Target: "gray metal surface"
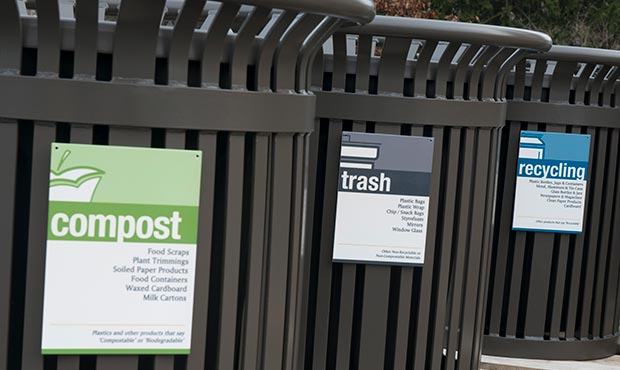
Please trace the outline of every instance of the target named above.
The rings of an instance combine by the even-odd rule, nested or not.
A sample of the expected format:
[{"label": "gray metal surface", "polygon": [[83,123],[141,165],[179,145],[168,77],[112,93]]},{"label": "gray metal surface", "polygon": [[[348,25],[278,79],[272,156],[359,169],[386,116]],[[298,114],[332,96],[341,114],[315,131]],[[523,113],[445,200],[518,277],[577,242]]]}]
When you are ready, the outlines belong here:
[{"label": "gray metal surface", "polygon": [[[24,76],[0,76],[0,93],[4,98],[4,103],[0,105],[0,116],[9,118],[38,119],[46,118],[69,123],[90,122],[94,124],[105,124],[150,127],[265,132],[308,132],[312,130],[312,120],[314,116],[315,96],[288,93],[260,92],[241,90],[219,90],[172,86],[146,86],[125,81],[114,83],[90,80],[65,80]],[[63,94],[52,94],[62,88]],[[291,107],[285,110],[278,110],[282,106]]]},{"label": "gray metal surface", "polygon": [[373,21],[363,26],[346,28],[352,34],[408,38],[412,36],[420,40],[436,40],[449,41],[453,43],[465,43],[497,46],[530,50],[548,50],[551,46],[551,38],[543,33],[523,29],[459,22],[439,21],[433,20],[377,16]]},{"label": "gray metal surface", "polygon": [[[0,249],[0,322],[5,323],[0,329],[0,348],[4,348],[8,349],[9,344],[11,296],[11,286],[13,253],[12,249],[13,243],[14,206],[16,202],[15,194],[17,171],[17,161],[18,129],[16,123],[3,119],[0,123],[0,146],[6,154],[6,158],[0,162],[0,170],[7,177],[4,181],[0,182],[0,192],[1,196],[0,201],[3,205],[0,211],[0,245],[6,246]],[[6,350],[0,350],[0,364],[7,364],[8,356]]]},{"label": "gray metal surface", "polygon": [[[282,9],[287,9],[347,19],[347,20],[363,24],[369,22],[374,18],[375,14],[374,2],[371,0],[332,0],[328,1],[304,0],[244,0],[243,4],[260,6],[269,8]],[[183,7],[183,0],[166,0],[166,7],[168,11],[178,11]],[[115,7],[120,6],[121,0],[103,0],[102,2]],[[223,0],[222,3],[240,3],[239,1],[231,0]]]},{"label": "gray metal surface", "polygon": [[[620,203],[620,188],[617,181],[619,158],[618,146],[620,139],[620,111],[617,107],[618,78],[620,74],[620,51],[554,46],[549,52],[530,56],[519,63],[509,79],[508,94],[507,126],[502,135],[502,148],[498,192],[498,205],[495,223],[491,277],[483,353],[505,356],[552,359],[592,359],[615,354],[618,335],[620,246],[618,242],[620,222],[617,213]],[[519,134],[522,129],[553,132],[584,133],[592,135],[590,159],[590,178],[588,182],[583,234],[574,235],[511,231]]]},{"label": "gray metal surface", "polygon": [[[367,26],[343,28],[335,34],[314,66],[312,79],[317,95],[317,128],[313,134],[313,157],[316,173],[309,190],[314,203],[314,221],[311,225],[312,260],[306,370],[368,369],[478,369],[488,274],[496,165],[500,131],[505,121],[506,108],[501,83],[526,49],[546,50],[551,46],[548,36],[528,31],[472,25],[456,25],[448,22],[379,17]],[[425,265],[398,267],[331,263],[333,245],[340,143],[343,130],[435,137]]]},{"label": "gray metal surface", "polygon": [[[183,2],[127,0],[102,3],[80,0],[75,3],[41,0],[24,5],[21,0],[0,1],[0,139],[4,180],[0,184],[2,203],[0,237],[0,370],[106,370],[301,369],[305,360],[305,323],[309,262],[305,231],[306,184],[310,165],[309,133],[314,129],[315,97],[307,93],[308,61],[337,25],[365,22],[374,16],[374,4],[368,0],[317,2],[310,1],[250,0],[246,2],[190,0]],[[113,145],[199,149],[204,151],[191,354],[186,356],[44,356],[40,355],[46,235],[50,145],[51,141]]]}]

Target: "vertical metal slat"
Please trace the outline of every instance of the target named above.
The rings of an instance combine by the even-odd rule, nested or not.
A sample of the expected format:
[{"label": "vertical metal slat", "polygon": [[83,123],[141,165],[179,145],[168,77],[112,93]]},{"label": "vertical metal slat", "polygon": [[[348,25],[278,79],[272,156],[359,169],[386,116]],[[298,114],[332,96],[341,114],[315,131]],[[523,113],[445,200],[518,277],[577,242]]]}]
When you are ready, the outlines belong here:
[{"label": "vertical metal slat", "polygon": [[427,40],[421,50],[418,58],[416,62],[414,82],[414,96],[423,98],[426,97],[428,76],[430,67],[431,59],[437,47],[438,42],[433,40]]},{"label": "vertical metal slat", "polygon": [[[180,130],[166,130],[165,137],[165,144],[166,148],[175,149],[185,149],[185,132]],[[174,355],[156,355],[154,358],[154,370],[170,370],[174,369]]]},{"label": "vertical metal slat", "polygon": [[210,270],[212,254],[212,241],[214,214],[216,150],[217,133],[205,132],[198,133],[198,150],[203,151],[199,213],[199,220],[197,246],[194,299],[192,330],[192,350],[187,359],[187,370],[204,370],[206,363],[207,331],[207,325],[210,278]]},{"label": "vertical metal slat", "polygon": [[[604,314],[603,321],[603,330],[612,333],[616,333],[619,329],[614,325],[615,307],[617,307],[618,287],[618,280],[620,277],[619,271],[620,261],[620,248],[617,247],[620,242],[618,238],[620,235],[620,215],[615,211],[611,226],[610,246],[611,252],[608,262],[609,266],[608,277],[607,291],[604,293],[606,297],[603,309]],[[615,191],[613,207],[617,210],[620,209],[620,184],[615,183]],[[618,157],[616,155],[616,169],[615,167],[616,176],[620,173]],[[614,137],[619,135],[618,129],[614,129],[613,132]]]},{"label": "vertical metal slat", "polygon": [[500,211],[500,220],[498,232],[498,243],[494,246],[497,250],[497,255],[495,263],[495,278],[493,284],[493,293],[492,297],[491,312],[486,314],[491,315],[490,322],[490,333],[500,333],[500,324],[502,311],[507,309],[503,304],[506,273],[508,265],[513,262],[508,260],[508,254],[510,235],[512,226],[511,224],[515,190],[517,161],[517,156],[520,137],[520,126],[517,122],[509,123],[509,132],[508,145],[506,149],[508,154],[505,162],[506,169],[504,177],[504,187],[501,195],[503,199],[508,200],[508,204],[504,203]]},{"label": "vertical metal slat", "polygon": [[0,216],[0,320],[3,324],[0,329],[0,366],[6,366],[9,354],[9,330],[11,299],[11,285],[13,246],[14,213],[18,144],[18,122],[3,119],[0,123],[0,146],[4,158],[0,162],[0,173],[8,177],[0,183]]},{"label": "vertical metal slat", "polygon": [[463,151],[462,173],[458,174],[461,179],[461,187],[458,191],[460,195],[460,203],[458,207],[456,238],[454,245],[456,249],[456,257],[454,261],[454,269],[451,273],[450,284],[451,288],[451,300],[449,296],[449,319],[446,323],[447,328],[446,369],[450,370],[454,369],[459,336],[460,320],[462,308],[462,303],[465,280],[465,271],[467,263],[466,252],[471,248],[469,240],[471,233],[473,202],[472,204],[473,188],[472,181],[474,177],[474,172],[476,168],[476,160],[474,150],[474,145],[476,130],[475,128],[465,128],[465,141]]},{"label": "vertical metal slat", "polygon": [[319,24],[324,18],[315,14],[304,13],[301,17],[284,36],[278,49],[275,58],[275,76],[276,74],[275,87],[275,91],[295,91],[296,87],[296,74],[299,55],[302,47],[305,40]]},{"label": "vertical metal slat", "polygon": [[333,60],[332,83],[332,90],[339,91],[344,91],[345,87],[346,79],[347,55],[346,34],[342,33],[337,33],[332,36],[333,46]]},{"label": "vertical metal slat", "polygon": [[[579,302],[581,277],[582,273],[582,263],[584,255],[585,241],[585,233],[575,235],[575,241],[573,265],[568,268],[572,269],[570,296],[568,301],[567,316],[566,338],[574,338],[577,328],[577,310]],[[586,188],[586,195],[585,204],[590,204],[592,192],[592,183]],[[595,148],[592,140],[590,148],[589,163],[593,163],[595,152]],[[588,225],[589,216],[588,212],[584,212],[583,225]],[[571,133],[581,134],[581,127],[573,126]],[[587,131],[594,139],[595,129],[591,128]]]},{"label": "vertical metal slat", "polygon": [[221,6],[209,28],[202,57],[202,82],[204,86],[218,86],[220,77],[220,64],[225,51],[225,45],[228,32],[234,19],[241,6],[237,4],[226,3]]},{"label": "vertical metal slat", "polygon": [[491,150],[493,146],[492,141],[493,137],[491,129],[480,129],[477,133],[477,145],[475,159],[476,165],[473,179],[472,220],[470,234],[470,243],[467,260],[466,273],[463,295],[462,317],[459,328],[460,330],[458,364],[459,369],[469,370],[471,365],[472,357],[480,355],[472,350],[481,338],[475,336],[476,325],[480,326],[482,323],[477,321],[477,314],[479,305],[484,305],[479,300],[480,293],[485,294],[487,289],[485,285],[487,269],[485,258],[487,246],[484,241],[484,234],[486,223],[476,221],[486,219],[487,204],[492,201],[487,198],[489,179],[493,178],[495,169],[489,166],[494,163],[493,157],[496,153]]},{"label": "vertical metal slat", "polygon": [[188,74],[188,64],[189,52],[192,40],[194,34],[194,30],[206,2],[206,0],[186,0],[183,5],[174,27],[168,59],[168,66],[169,82],[174,83],[187,84]]},{"label": "vertical metal slat", "polygon": [[273,27],[269,29],[267,33],[264,37],[264,41],[260,49],[257,54],[256,71],[257,78],[256,79],[258,90],[263,91],[267,91],[271,89],[271,75],[275,53],[280,42],[280,39],[285,32],[297,16],[297,12],[291,11],[286,11],[281,14]]},{"label": "vertical metal slat", "polygon": [[0,4],[0,69],[11,69],[15,71],[19,70],[21,66],[22,40],[21,21],[19,12],[16,1],[2,1]]},{"label": "vertical metal slat", "polygon": [[464,53],[463,53],[458,62],[453,81],[454,91],[454,99],[463,99],[465,96],[466,83],[468,82],[468,75],[470,72],[470,63],[475,56],[482,47],[482,45],[471,44]]},{"label": "vertical metal slat", "polygon": [[385,44],[383,49],[379,67],[378,78],[378,91],[381,93],[385,92],[392,94],[402,94],[404,85],[404,74],[406,62],[406,57],[412,40],[405,38],[400,38],[390,37],[385,40]]},{"label": "vertical metal slat", "polygon": [[[580,337],[587,337],[592,334],[590,324],[590,317],[593,300],[594,275],[596,270],[596,258],[599,248],[599,239],[601,211],[599,207],[592,207],[589,221],[584,223],[586,235],[588,235],[587,255],[584,285],[579,289],[583,289],[581,325],[580,332]],[[591,145],[596,145],[596,156],[591,163],[593,164],[593,170],[588,180],[588,187],[593,188],[593,197],[590,204],[601,204],[602,198],[604,179],[607,175],[605,169],[605,157],[607,149],[607,128],[601,128],[597,135],[597,140],[593,135]]]},{"label": "vertical metal slat", "polygon": [[358,39],[358,53],[356,61],[356,91],[359,93],[364,93],[368,92],[369,85],[371,56],[372,36],[362,35]]},{"label": "vertical metal slat", "polygon": [[325,370],[327,354],[328,327],[330,312],[331,297],[330,290],[332,278],[332,255],[334,236],[336,206],[338,187],[339,160],[342,132],[342,121],[332,121],[328,125],[325,173],[324,182],[325,186],[323,198],[323,209],[320,239],[318,243],[319,253],[319,266],[317,287],[316,310],[314,341],[313,370]]},{"label": "vertical metal slat", "polygon": [[38,42],[37,59],[37,73],[59,74],[61,38],[60,29],[59,9],[57,0],[41,0],[36,3],[37,17],[37,38]]},{"label": "vertical metal slat", "polygon": [[267,288],[266,293],[265,332],[263,346],[264,352],[263,365],[264,369],[281,369],[283,365],[284,331],[285,333],[286,311],[287,277],[290,241],[289,228],[291,209],[291,186],[293,166],[291,162],[293,147],[293,136],[284,134],[275,134],[272,156],[273,165],[272,172],[272,195],[270,201],[271,213],[269,229],[269,244]]},{"label": "vertical metal slat", "polygon": [[600,238],[600,249],[596,267],[598,271],[595,277],[595,291],[592,315],[592,319],[593,323],[592,332],[593,337],[603,337],[606,335],[600,330],[603,323],[603,306],[604,292],[609,265],[608,260],[610,256],[610,249],[614,246],[609,244],[612,224],[613,208],[608,205],[612,202],[614,198],[616,182],[616,171],[618,160],[618,130],[613,130],[607,134],[610,137],[608,149],[608,159],[604,169],[605,175],[605,199],[600,206],[603,211],[600,230],[599,228]]},{"label": "vertical metal slat", "polygon": [[231,57],[231,83],[233,87],[240,88],[245,88],[247,83],[247,68],[251,61],[252,44],[257,34],[269,19],[271,9],[260,7],[256,7],[244,22],[236,37],[234,50]]},{"label": "vertical metal slat", "polygon": [[299,346],[305,333],[303,326],[304,305],[307,304],[305,287],[305,262],[306,255],[302,241],[303,203],[305,160],[305,134],[296,134],[293,139],[293,167],[291,207],[290,244],[288,282],[287,315],[288,319],[285,336],[285,348],[284,369],[292,369],[298,367],[302,362],[305,346]]},{"label": "vertical metal slat", "polygon": [[562,103],[566,104],[569,102],[571,85],[573,79],[574,73],[578,66],[577,62],[569,62],[559,61],[555,67],[550,84],[550,91],[549,102],[554,103]]},{"label": "vertical metal slat", "polygon": [[[449,150],[447,160],[447,169],[445,173],[445,194],[437,195],[445,199],[443,209],[439,211],[443,216],[443,220],[438,220],[442,225],[442,235],[434,240],[441,252],[439,259],[434,263],[438,265],[436,283],[423,287],[423,294],[428,291],[428,296],[434,296],[435,302],[434,319],[431,324],[433,334],[430,338],[432,351],[429,359],[428,366],[440,367],[443,350],[448,307],[447,306],[449,290],[450,262],[452,258],[456,220],[456,214],[453,210],[457,210],[457,201],[459,162],[461,150],[461,133],[459,129],[451,129],[449,135]],[[432,270],[431,265],[424,268]],[[435,291],[431,292],[434,286]]]},{"label": "vertical metal slat", "polygon": [[96,73],[97,59],[97,52],[98,14],[98,3],[94,1],[78,0],[75,6],[75,40],[74,63],[74,75],[79,76],[86,76],[94,78]]},{"label": "vertical metal slat", "polygon": [[234,368],[237,355],[236,345],[238,299],[241,253],[242,215],[242,208],[244,176],[245,135],[241,133],[231,133],[228,138],[227,171],[225,200],[226,204],[224,230],[218,231],[224,233],[221,309],[220,314],[217,365],[218,369],[225,370]]},{"label": "vertical metal slat", "polygon": [[[500,48],[495,46],[487,46],[484,50],[476,59],[474,63],[471,67],[471,72],[469,75],[469,92],[468,94],[469,100],[477,100],[479,97],[479,86],[480,87],[484,88],[484,81],[483,74],[485,70],[485,66],[491,61],[499,54],[501,54]],[[482,95],[480,98],[484,98]]]},{"label": "vertical metal slat", "polygon": [[[427,358],[426,354],[428,350],[429,341],[428,328],[433,326],[433,322],[429,322],[431,317],[431,306],[430,304],[433,291],[433,283],[434,279],[432,266],[441,262],[435,260],[436,251],[438,236],[440,232],[438,226],[440,218],[440,200],[439,198],[443,196],[440,192],[442,180],[442,169],[448,159],[443,157],[443,147],[446,140],[443,128],[433,127],[434,147],[433,164],[431,178],[431,187],[429,211],[425,258],[424,262],[426,267],[422,267],[422,278],[417,316],[411,321],[416,323],[415,343],[409,346],[409,350],[413,352],[413,365],[415,369],[423,369],[432,360]],[[432,340],[430,344],[432,347]]]},{"label": "vertical metal slat", "polygon": [[269,194],[269,175],[270,166],[269,162],[270,136],[265,134],[258,134],[255,138],[255,147],[253,157],[254,175],[252,189],[253,198],[252,199],[249,254],[248,259],[248,294],[244,321],[245,325],[243,342],[241,352],[243,357],[239,367],[244,370],[254,370],[259,369],[259,365],[262,361],[261,349],[263,344],[261,333],[263,329],[263,323],[262,318],[264,314],[265,304],[264,300],[265,290],[266,249],[267,245],[266,237],[267,205]]},{"label": "vertical metal slat", "polygon": [[123,0],[119,13],[114,37],[113,66],[112,70],[114,78],[120,78],[154,80],[155,72],[156,48],[161,18],[165,4],[165,0]]},{"label": "vertical metal slat", "polygon": [[56,128],[54,124],[36,122],[34,129],[31,182],[31,190],[29,220],[26,283],[22,361],[22,368],[32,370],[43,370],[43,357],[41,353],[41,336],[43,305],[43,297],[47,227],[49,177],[51,144],[56,138]]},{"label": "vertical metal slat", "polygon": [[[93,127],[90,125],[82,125],[77,124],[71,125],[70,134],[70,142],[80,144],[91,144],[93,137]],[[80,356],[70,355],[65,356],[58,356],[57,363],[57,370],[79,370],[80,366]]]},{"label": "vertical metal slat", "polygon": [[459,42],[451,42],[443,53],[437,65],[437,70],[435,80],[435,96],[439,98],[445,98],[447,95],[448,82],[450,78],[452,63],[454,57],[460,48],[462,44]]}]

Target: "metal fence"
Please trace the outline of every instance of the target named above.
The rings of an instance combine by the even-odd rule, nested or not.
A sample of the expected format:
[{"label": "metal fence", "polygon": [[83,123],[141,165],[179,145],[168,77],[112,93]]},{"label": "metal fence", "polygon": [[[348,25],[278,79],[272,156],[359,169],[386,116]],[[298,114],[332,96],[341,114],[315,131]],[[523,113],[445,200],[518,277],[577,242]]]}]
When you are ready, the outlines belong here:
[{"label": "metal fence", "polygon": [[[325,48],[325,57],[317,62],[314,82],[317,87],[317,126],[311,147],[309,202],[314,207],[313,228],[308,234],[312,252],[306,370],[341,369],[478,369],[483,324],[491,238],[498,142],[505,119],[504,82],[508,72],[523,56],[526,50],[546,50],[552,45],[548,36],[530,31],[470,24],[385,17],[378,17],[367,26],[340,29]],[[433,137],[435,141],[426,252],[426,259],[422,267],[342,264],[331,261],[337,191],[340,142],[343,130]]]},{"label": "metal fence", "polygon": [[[620,258],[620,219],[618,213],[620,203],[619,169],[620,111],[617,107],[620,70],[620,53],[616,51],[582,48],[555,46],[547,53],[532,55],[518,64],[509,84],[507,126],[502,135],[502,147],[491,279],[483,351],[488,354],[547,359],[592,359],[616,354],[618,337],[619,303],[618,285]],[[591,134],[592,140],[583,233],[576,235],[511,231],[511,225],[520,130]]]},{"label": "metal fence", "polygon": [[[0,2],[0,173],[0,312],[0,369],[112,369],[116,370],[159,369],[299,369],[303,360],[306,298],[300,288],[305,276],[305,252],[302,248],[305,170],[308,163],[308,135],[314,129],[315,97],[305,92],[312,55],[344,20],[363,24],[374,16],[374,4],[368,0],[330,1],[246,0],[246,6],[227,0],[205,6],[205,0],[188,0],[174,8],[163,0],[124,0],[105,7],[94,1],[39,0],[26,4],[8,0]],[[200,149],[204,152],[191,356],[41,356],[41,336],[50,152],[51,141],[135,146]]]}]

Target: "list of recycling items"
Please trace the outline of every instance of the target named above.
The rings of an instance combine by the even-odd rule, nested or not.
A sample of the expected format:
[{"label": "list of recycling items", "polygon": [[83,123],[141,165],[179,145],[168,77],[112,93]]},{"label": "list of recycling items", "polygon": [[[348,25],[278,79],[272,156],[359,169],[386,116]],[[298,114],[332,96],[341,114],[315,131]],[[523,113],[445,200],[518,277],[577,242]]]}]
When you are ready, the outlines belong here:
[{"label": "list of recycling items", "polygon": [[573,208],[580,209],[582,206],[582,201],[585,191],[585,182],[577,181],[550,180],[544,179],[528,179],[528,182],[536,186],[541,201],[548,203],[561,205],[565,208]]},{"label": "list of recycling items", "polygon": [[174,248],[160,247],[137,248],[137,253],[131,257],[125,264],[115,265],[111,268],[114,274],[121,274],[125,276],[123,290],[133,294],[140,300],[154,302],[188,302],[188,297],[190,278],[190,271],[188,267],[190,262],[190,248],[179,247]]}]

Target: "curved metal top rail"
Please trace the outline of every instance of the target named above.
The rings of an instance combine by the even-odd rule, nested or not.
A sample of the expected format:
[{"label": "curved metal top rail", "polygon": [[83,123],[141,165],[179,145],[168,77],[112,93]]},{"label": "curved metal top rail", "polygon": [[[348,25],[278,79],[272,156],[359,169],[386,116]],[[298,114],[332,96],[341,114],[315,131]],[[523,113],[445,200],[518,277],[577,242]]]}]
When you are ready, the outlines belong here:
[{"label": "curved metal top rail", "polygon": [[[360,24],[364,24],[370,22],[375,16],[375,6],[373,0],[213,0],[224,3],[233,3],[245,5],[251,5],[272,8],[291,10],[345,19]],[[170,0],[166,2],[166,7],[171,10],[180,10],[185,2],[181,0]],[[105,0],[101,2],[116,6],[122,2],[121,0]]]},{"label": "curved metal top rail", "polygon": [[418,19],[397,17],[377,16],[373,21],[363,26],[346,27],[342,31],[348,31],[352,33],[369,35],[427,39],[441,41],[448,41],[475,44],[483,44],[539,51],[545,51],[550,49],[552,45],[552,39],[546,34],[534,31],[507,27],[438,20]]},{"label": "curved metal top rail", "polygon": [[620,65],[620,51],[614,50],[582,47],[554,45],[550,50],[544,53],[528,55],[528,58],[574,62],[601,64],[610,65]]},{"label": "curved metal top rail", "polygon": [[375,16],[375,5],[373,0],[221,0],[219,1],[269,7],[274,8],[294,10],[346,19],[359,24],[365,24],[371,21]]}]

